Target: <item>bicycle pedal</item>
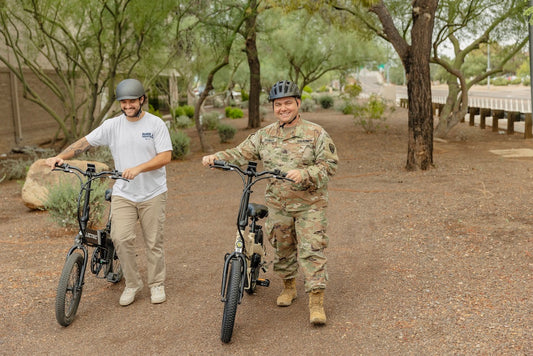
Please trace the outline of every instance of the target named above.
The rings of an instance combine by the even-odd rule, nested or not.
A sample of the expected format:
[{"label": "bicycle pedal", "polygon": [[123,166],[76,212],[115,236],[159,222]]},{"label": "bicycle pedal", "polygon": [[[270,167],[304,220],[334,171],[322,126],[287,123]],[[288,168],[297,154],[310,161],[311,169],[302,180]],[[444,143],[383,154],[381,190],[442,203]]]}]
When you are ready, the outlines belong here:
[{"label": "bicycle pedal", "polygon": [[257,285],[265,287],[269,287],[270,283],[271,282],[267,279],[258,279],[257,281]]}]

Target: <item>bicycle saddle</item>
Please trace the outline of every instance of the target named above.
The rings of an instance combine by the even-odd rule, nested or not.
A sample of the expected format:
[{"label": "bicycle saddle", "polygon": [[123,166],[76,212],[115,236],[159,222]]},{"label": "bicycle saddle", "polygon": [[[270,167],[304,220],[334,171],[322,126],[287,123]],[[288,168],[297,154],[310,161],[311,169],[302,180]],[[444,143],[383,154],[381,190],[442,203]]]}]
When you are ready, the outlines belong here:
[{"label": "bicycle saddle", "polygon": [[268,214],[268,208],[265,206],[260,204],[250,203],[249,202],[248,209],[248,216],[252,217],[256,217],[260,219],[265,218]]}]

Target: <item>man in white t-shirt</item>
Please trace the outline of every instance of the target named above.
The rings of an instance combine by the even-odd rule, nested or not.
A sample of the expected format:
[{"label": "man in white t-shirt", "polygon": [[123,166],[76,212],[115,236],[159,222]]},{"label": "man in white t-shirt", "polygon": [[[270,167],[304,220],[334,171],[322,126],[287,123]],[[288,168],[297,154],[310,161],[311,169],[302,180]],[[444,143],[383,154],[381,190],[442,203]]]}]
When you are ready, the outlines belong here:
[{"label": "man in white t-shirt", "polygon": [[116,169],[123,172],[122,176],[130,181],[117,180],[114,185],[111,206],[112,229],[111,234],[123,271],[126,285],[119,302],[123,307],[134,302],[135,296],[144,287],[136,262],[135,237],[135,224],[139,221],[143,232],[147,258],[147,280],[151,293],[151,302],[155,304],[164,302],[166,298],[164,287],[166,272],[163,245],[163,230],[167,196],[166,173],[165,167],[171,160],[172,146],[168,129],[160,118],[142,110],[146,97],[142,84],[137,79],[125,79],[118,84],[116,90],[116,98],[120,103],[122,115],[105,121],[97,128],[68,147],[58,155],[47,159],[46,163],[51,167],[86,151],[93,146],[108,146],[111,151]]}]

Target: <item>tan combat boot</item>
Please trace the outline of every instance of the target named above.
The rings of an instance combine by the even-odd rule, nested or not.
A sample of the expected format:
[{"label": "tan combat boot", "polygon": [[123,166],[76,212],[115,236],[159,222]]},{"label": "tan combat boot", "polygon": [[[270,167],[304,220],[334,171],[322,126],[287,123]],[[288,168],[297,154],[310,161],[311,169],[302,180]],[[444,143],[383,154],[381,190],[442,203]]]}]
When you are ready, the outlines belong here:
[{"label": "tan combat boot", "polygon": [[309,299],[310,321],[311,323],[317,325],[322,325],[326,323],[326,317],[325,312],[323,307],[324,289],[314,289],[309,294]]},{"label": "tan combat boot", "polygon": [[287,279],[283,280],[284,284],[284,288],[280,295],[278,296],[277,301],[277,305],[280,306],[289,306],[293,303],[291,302],[296,299],[297,295],[296,286],[296,282],[295,278],[290,278],[292,279]]}]

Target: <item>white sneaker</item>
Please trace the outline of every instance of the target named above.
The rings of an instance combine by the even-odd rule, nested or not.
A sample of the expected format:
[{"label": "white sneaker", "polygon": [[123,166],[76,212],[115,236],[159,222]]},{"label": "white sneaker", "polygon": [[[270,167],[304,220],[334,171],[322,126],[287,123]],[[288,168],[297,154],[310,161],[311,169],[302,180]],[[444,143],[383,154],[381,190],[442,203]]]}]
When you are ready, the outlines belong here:
[{"label": "white sneaker", "polygon": [[135,298],[135,296],[142,288],[143,287],[134,288],[130,288],[126,287],[123,292],[120,298],[119,303],[121,306],[125,306],[129,305],[134,302]]},{"label": "white sneaker", "polygon": [[166,301],[166,296],[165,292],[164,287],[163,285],[157,285],[159,286],[155,286],[151,287],[151,303],[156,304],[162,303]]}]

